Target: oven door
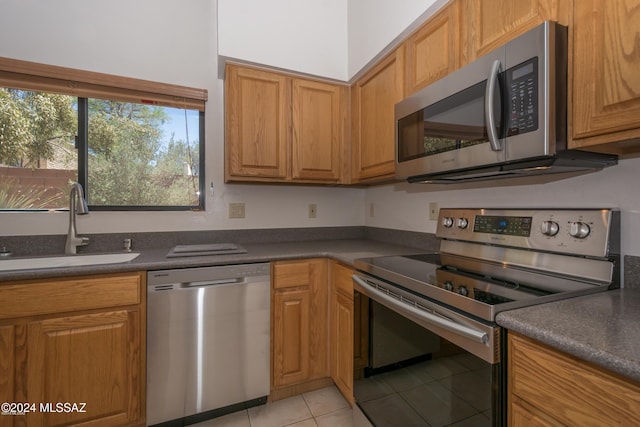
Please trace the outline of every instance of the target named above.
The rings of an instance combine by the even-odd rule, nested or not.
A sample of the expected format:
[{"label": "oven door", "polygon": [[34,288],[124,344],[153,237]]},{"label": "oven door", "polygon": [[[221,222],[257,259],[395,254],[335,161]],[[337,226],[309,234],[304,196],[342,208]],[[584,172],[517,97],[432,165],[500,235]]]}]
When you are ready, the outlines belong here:
[{"label": "oven door", "polygon": [[[372,305],[378,303],[440,337],[440,347],[436,353],[393,364],[396,369],[370,375],[372,371],[365,370],[364,379],[356,372],[354,383],[354,394],[357,405],[372,425],[377,427],[407,425],[443,426],[465,421],[468,425],[494,427],[505,425],[504,382],[504,367],[501,342],[501,330],[497,325],[480,322],[362,272],[356,272],[353,277],[355,291],[369,297]],[[369,342],[369,348],[381,348],[373,342]]]}]

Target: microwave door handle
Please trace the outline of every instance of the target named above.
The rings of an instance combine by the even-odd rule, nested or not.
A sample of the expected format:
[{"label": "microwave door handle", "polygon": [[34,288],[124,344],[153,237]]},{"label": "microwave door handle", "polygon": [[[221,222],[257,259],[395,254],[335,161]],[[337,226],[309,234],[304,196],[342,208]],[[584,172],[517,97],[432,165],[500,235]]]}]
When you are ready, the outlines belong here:
[{"label": "microwave door handle", "polygon": [[495,88],[498,80],[498,75],[500,71],[500,66],[501,64],[499,60],[495,60],[492,65],[487,81],[485,96],[485,122],[491,148],[494,151],[501,151],[503,148],[497,134],[495,126],[495,120],[493,108]]}]

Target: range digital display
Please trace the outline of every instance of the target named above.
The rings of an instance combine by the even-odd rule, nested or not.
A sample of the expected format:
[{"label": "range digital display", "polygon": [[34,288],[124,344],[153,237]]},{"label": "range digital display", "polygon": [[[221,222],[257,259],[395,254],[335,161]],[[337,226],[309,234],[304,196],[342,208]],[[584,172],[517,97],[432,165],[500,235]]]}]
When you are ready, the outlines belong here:
[{"label": "range digital display", "polygon": [[474,226],[474,232],[516,236],[529,237],[531,232],[532,217],[497,216],[485,216],[479,215],[475,217]]}]

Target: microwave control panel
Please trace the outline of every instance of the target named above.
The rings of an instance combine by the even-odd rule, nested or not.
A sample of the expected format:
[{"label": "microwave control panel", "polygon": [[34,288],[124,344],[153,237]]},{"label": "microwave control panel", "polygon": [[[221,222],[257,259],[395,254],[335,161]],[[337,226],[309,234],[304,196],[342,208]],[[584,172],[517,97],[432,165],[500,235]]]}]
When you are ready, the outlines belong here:
[{"label": "microwave control panel", "polygon": [[516,135],[534,131],[538,129],[538,107],[537,103],[538,95],[538,58],[535,57],[523,63],[511,68],[506,71],[506,88],[508,92],[508,117],[507,136]]}]

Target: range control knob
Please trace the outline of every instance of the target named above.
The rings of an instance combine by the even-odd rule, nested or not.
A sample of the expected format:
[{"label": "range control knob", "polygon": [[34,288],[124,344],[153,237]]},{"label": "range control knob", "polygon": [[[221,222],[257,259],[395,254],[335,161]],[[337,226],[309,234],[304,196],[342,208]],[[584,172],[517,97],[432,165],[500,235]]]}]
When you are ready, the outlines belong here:
[{"label": "range control knob", "polygon": [[452,282],[450,281],[445,281],[443,284],[443,288],[448,291],[453,291],[454,287]]},{"label": "range control knob", "polygon": [[460,286],[458,289],[458,293],[463,296],[468,296],[469,292],[466,286]]},{"label": "range control knob", "polygon": [[590,233],[590,228],[588,224],[581,222],[577,221],[570,223],[569,233],[573,238],[583,239],[587,237]]},{"label": "range control knob", "polygon": [[457,227],[461,229],[466,229],[468,225],[468,220],[465,218],[458,218],[457,223]]},{"label": "range control knob", "polygon": [[550,236],[555,236],[559,231],[559,226],[557,222],[551,221],[543,221],[541,225],[541,231],[543,235]]},{"label": "range control knob", "polygon": [[454,223],[454,219],[451,217],[444,217],[442,220],[442,225],[447,228],[451,228],[452,227]]}]

